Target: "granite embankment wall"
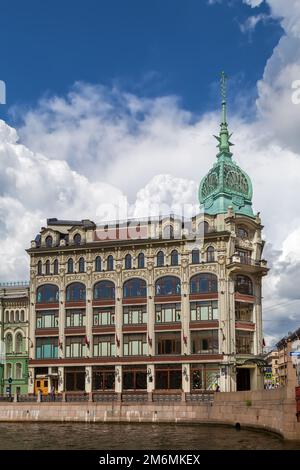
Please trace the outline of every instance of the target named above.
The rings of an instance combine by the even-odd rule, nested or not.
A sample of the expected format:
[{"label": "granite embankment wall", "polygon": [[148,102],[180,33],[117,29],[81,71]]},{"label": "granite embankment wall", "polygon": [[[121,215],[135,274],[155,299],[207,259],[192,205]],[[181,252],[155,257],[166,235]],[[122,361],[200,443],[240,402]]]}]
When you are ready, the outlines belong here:
[{"label": "granite embankment wall", "polygon": [[218,423],[234,425],[238,423],[242,426],[254,427],[276,432],[282,435],[285,439],[294,440],[300,440],[300,422],[297,422],[296,413],[296,402],[294,397],[289,397],[285,388],[266,391],[257,391],[226,393],[216,393],[212,403],[166,402],[162,403],[152,402],[130,404],[121,402],[97,403],[90,402],[76,403],[0,403],[0,421],[49,421],[64,422],[68,421],[79,422],[143,422],[160,423],[164,422],[185,423]]}]

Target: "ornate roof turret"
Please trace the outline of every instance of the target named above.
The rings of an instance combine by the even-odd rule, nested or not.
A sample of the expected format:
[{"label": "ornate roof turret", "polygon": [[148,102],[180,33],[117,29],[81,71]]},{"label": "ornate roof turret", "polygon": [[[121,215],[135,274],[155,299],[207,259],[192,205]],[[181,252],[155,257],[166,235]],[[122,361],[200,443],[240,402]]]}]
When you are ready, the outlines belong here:
[{"label": "ornate roof turret", "polygon": [[217,161],[207,175],[202,179],[199,189],[199,201],[204,210],[204,212],[213,215],[220,213],[226,213],[229,206],[232,206],[235,213],[254,217],[252,206],[252,185],[249,177],[232,159],[232,154],[229,148],[233,145],[230,140],[232,134],[229,135],[226,113],[226,77],[224,72],[221,73],[222,115],[219,136],[214,136],[218,141],[219,152],[217,155]]}]

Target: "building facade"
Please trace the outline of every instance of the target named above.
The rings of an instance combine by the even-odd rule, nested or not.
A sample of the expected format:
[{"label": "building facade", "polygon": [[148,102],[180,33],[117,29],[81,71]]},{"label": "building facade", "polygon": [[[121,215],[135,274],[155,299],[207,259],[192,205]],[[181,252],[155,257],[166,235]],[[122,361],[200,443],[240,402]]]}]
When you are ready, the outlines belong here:
[{"label": "building facade", "polygon": [[28,390],[28,368],[29,346],[29,283],[23,282],[17,282],[15,283],[6,283],[0,284],[0,337],[2,346],[1,351],[1,367],[0,372],[1,394],[27,394]]},{"label": "building facade", "polygon": [[29,393],[40,390],[45,394],[52,386],[57,392],[132,393],[184,393],[191,394],[219,388],[223,391],[230,391],[263,388],[263,381],[261,288],[262,278],[267,272],[266,262],[262,258],[263,247],[261,219],[252,212],[252,188],[250,179],[232,159],[226,115],[226,103],[223,95],[221,129],[218,137],[219,149],[216,163],[202,181],[199,190],[200,213],[188,220],[173,215],[154,219],[134,221],[129,220],[97,226],[90,220],[72,221],[49,219],[28,250],[30,257],[30,332]]},{"label": "building facade", "polygon": [[277,346],[278,356],[278,366],[277,370],[278,374],[278,382],[280,386],[287,386],[290,379],[294,376],[296,377],[296,381],[298,386],[300,385],[300,328],[295,331],[290,333],[279,341],[276,346]]}]

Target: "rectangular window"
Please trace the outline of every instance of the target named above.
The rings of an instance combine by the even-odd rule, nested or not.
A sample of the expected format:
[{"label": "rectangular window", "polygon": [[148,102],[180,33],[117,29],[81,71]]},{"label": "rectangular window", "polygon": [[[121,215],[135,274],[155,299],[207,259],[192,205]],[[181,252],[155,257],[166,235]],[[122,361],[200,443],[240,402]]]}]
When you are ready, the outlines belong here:
[{"label": "rectangular window", "polygon": [[253,304],[248,303],[244,302],[235,302],[235,319],[239,321],[253,322]]},{"label": "rectangular window", "polygon": [[139,355],[139,356],[148,354],[147,353],[147,345],[146,334],[133,334],[129,335],[124,335],[123,340],[123,350],[124,356],[126,356]]},{"label": "rectangular window", "polygon": [[129,324],[146,324],[147,322],[147,310],[146,305],[140,305],[142,306],[136,305],[138,306],[129,306],[123,307],[123,321],[124,325]]},{"label": "rectangular window", "polygon": [[37,338],[36,341],[36,359],[58,358],[58,338],[56,337],[54,338]]},{"label": "rectangular window", "polygon": [[85,309],[69,310],[70,309],[66,310],[66,327],[83,327],[87,324],[86,323]]},{"label": "rectangular window", "polygon": [[98,335],[93,337],[93,356],[96,357],[111,356],[115,356],[115,336],[113,335]]},{"label": "rectangular window", "polygon": [[57,328],[58,326],[58,310],[51,310],[49,311],[37,311],[36,314],[36,327],[37,329],[46,328]]},{"label": "rectangular window", "polygon": [[236,353],[239,354],[252,354],[253,337],[253,333],[252,332],[244,331],[238,331],[237,329],[236,334]]},{"label": "rectangular window", "polygon": [[115,312],[114,308],[109,307],[107,308],[94,309],[93,318],[93,326],[105,326],[114,325],[115,323]]},{"label": "rectangular window", "polygon": [[245,250],[237,249],[235,253],[240,257],[240,259],[241,263],[246,264],[251,264],[251,251]]},{"label": "rectangular window", "polygon": [[191,368],[191,390],[215,390],[217,385],[220,372],[218,366],[213,364],[212,365],[206,364],[194,364]]},{"label": "rectangular window", "polygon": [[218,334],[218,330],[200,330],[198,331],[191,331],[192,354],[204,354],[208,353],[213,354],[219,354]]},{"label": "rectangular window", "polygon": [[93,367],[92,372],[92,390],[94,391],[98,391],[113,390],[114,392],[115,384],[115,369],[110,366],[104,367],[106,366],[101,366],[99,367]]},{"label": "rectangular window", "polygon": [[169,323],[180,322],[181,320],[181,304],[179,303],[172,303],[168,304],[156,304],[155,307],[155,322],[158,323]]},{"label": "rectangular window", "polygon": [[147,388],[147,370],[146,366],[134,366],[134,368],[125,366],[123,369],[123,389],[126,390],[146,390]]},{"label": "rectangular window", "polygon": [[166,333],[157,333],[156,336],[156,354],[160,355],[171,354],[181,354],[181,333],[179,332],[174,333],[172,332],[168,332]]},{"label": "rectangular window", "polygon": [[155,367],[155,388],[158,390],[174,390],[182,388],[182,369],[181,365],[160,365]]},{"label": "rectangular window", "polygon": [[79,367],[75,368],[71,367],[69,368],[65,368],[65,387],[66,391],[85,391],[85,368],[83,367]]},{"label": "rectangular window", "polygon": [[84,357],[85,355],[85,351],[86,347],[84,339],[84,337],[79,337],[73,336],[75,337],[66,337],[66,342],[65,353],[66,357],[74,358],[77,357]]},{"label": "rectangular window", "polygon": [[190,305],[190,317],[191,321],[206,321],[217,320],[218,318],[218,301],[200,301],[198,302],[191,302]]}]

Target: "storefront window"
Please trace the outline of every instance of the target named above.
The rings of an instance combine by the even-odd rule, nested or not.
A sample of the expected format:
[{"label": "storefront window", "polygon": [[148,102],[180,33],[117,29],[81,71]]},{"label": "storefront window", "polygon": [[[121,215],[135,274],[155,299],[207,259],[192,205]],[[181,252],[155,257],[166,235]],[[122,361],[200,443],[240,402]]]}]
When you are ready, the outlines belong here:
[{"label": "storefront window", "polygon": [[66,391],[85,391],[85,367],[71,367],[65,369],[65,387]]},{"label": "storefront window", "polygon": [[93,391],[97,391],[114,390],[115,386],[115,372],[114,368],[111,368],[111,366],[105,367],[106,366],[103,366],[99,367],[93,367],[92,372],[92,389]]},{"label": "storefront window", "polygon": [[216,386],[218,383],[219,373],[219,369],[217,365],[203,364],[205,365],[199,364],[193,364],[191,367],[191,389],[196,391],[197,390],[215,390]]},{"label": "storefront window", "polygon": [[141,367],[136,366],[133,368],[125,367],[123,371],[123,389],[126,390],[140,390],[147,389],[147,370],[145,366],[141,366]]},{"label": "storefront window", "polygon": [[160,366],[155,366],[155,388],[158,390],[163,390],[182,389],[182,369],[181,365],[164,365]]}]

